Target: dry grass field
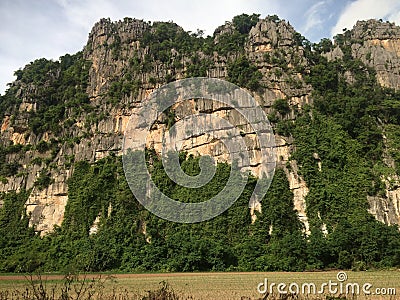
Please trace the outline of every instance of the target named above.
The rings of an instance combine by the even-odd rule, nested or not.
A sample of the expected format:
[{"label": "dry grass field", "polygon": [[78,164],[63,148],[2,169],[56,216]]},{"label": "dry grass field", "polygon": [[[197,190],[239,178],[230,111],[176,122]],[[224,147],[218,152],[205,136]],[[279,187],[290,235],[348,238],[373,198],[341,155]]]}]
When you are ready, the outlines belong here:
[{"label": "dry grass field", "polygon": [[[86,281],[92,282],[86,286],[89,298],[81,294],[80,299],[189,299],[263,299],[264,296],[257,292],[257,286],[267,278],[269,284],[273,283],[298,284],[301,290],[302,283],[314,283],[319,290],[322,283],[329,283],[330,279],[334,283],[339,283],[336,270],[328,272],[313,272],[291,273],[278,272],[272,273],[179,273],[157,274],[118,274],[110,276],[106,275],[91,274],[85,275]],[[348,295],[346,299],[384,299],[391,300],[400,299],[400,271],[378,271],[352,272],[346,272],[348,278],[344,283],[357,283],[361,287],[368,282],[373,286],[369,289],[372,295],[366,296],[362,294],[356,297]],[[31,299],[27,296],[22,296],[28,286],[32,291],[31,283],[35,283],[39,292],[40,281],[48,292],[54,290],[55,295],[61,294],[61,290],[65,283],[63,276],[55,275],[42,275],[42,280],[31,280],[22,276],[0,276],[0,300],[13,299],[18,299],[18,294],[21,299]],[[326,295],[300,295],[298,299],[338,299],[339,293],[331,298]],[[376,288],[395,288],[398,295],[376,295]],[[164,291],[162,282],[168,283],[169,296],[159,297],[148,291]],[[81,275],[81,280],[70,285],[70,294],[78,291],[84,275]],[[393,293],[393,290],[386,290],[386,293]],[[264,299],[276,299],[270,296]],[[274,287],[275,294],[278,288]],[[326,293],[329,287],[325,287]]]}]

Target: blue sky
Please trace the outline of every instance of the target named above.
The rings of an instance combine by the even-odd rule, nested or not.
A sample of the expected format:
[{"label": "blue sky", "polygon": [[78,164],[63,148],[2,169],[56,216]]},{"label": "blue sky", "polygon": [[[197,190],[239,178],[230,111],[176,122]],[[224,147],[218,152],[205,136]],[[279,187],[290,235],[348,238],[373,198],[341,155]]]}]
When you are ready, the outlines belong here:
[{"label": "blue sky", "polygon": [[199,29],[205,30],[206,34],[212,35],[215,28],[236,15],[243,13],[259,13],[263,17],[274,14],[288,21],[302,34],[312,42],[316,42],[325,37],[330,37],[341,32],[343,28],[352,28],[357,20],[375,18],[393,21],[400,25],[400,0],[236,0],[204,0],[200,1],[176,0],[58,0],[0,0],[0,94],[4,93],[7,83],[14,81],[13,72],[37,58],[57,59],[67,53],[75,53],[83,48],[93,24],[103,17],[109,17],[113,20],[118,20],[127,16],[152,21],[167,21],[172,20],[187,30],[195,31]]}]

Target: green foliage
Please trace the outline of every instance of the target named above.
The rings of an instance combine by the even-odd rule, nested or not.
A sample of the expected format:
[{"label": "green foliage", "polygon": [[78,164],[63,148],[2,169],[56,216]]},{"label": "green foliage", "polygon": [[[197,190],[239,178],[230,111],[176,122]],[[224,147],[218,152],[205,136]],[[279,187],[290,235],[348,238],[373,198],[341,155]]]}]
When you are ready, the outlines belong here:
[{"label": "green foliage", "polygon": [[206,77],[208,69],[212,66],[212,62],[209,60],[204,58],[202,59],[198,56],[200,55],[195,55],[191,58],[191,62],[188,66],[186,72],[186,77],[190,78],[191,77]]},{"label": "green foliage", "polygon": [[[376,221],[362,208],[370,183],[363,171],[366,167],[355,168],[356,163],[363,160],[355,153],[346,154],[346,136],[333,151],[324,143],[318,148],[315,138],[336,140],[343,130],[320,117],[315,121],[303,119],[300,127],[296,127],[297,146],[300,150],[298,159],[305,179],[311,184],[308,199],[312,234],[308,239],[303,233],[303,227],[293,206],[293,196],[284,170],[277,170],[271,186],[262,202],[263,213],[259,214],[255,223],[251,225],[248,204],[256,182],[255,178],[250,178],[243,193],[230,209],[214,219],[198,224],[177,224],[160,219],[147,211],[134,198],[123,175],[121,158],[109,157],[91,165],[86,162],[75,163],[75,172],[68,182],[69,198],[62,227],[56,228],[54,233],[41,239],[28,230],[28,220],[22,217],[27,193],[2,195],[5,204],[0,211],[0,223],[5,224],[0,253],[3,258],[0,268],[3,272],[33,270],[39,267],[45,270],[79,269],[88,271],[120,270],[125,271],[219,271],[230,270],[253,271],[298,271],[309,269],[332,267],[348,268],[362,264],[366,266],[388,267],[400,264],[400,238],[396,227],[388,227]],[[201,202],[214,196],[222,190],[230,175],[230,167],[226,164],[218,164],[216,174],[206,186],[196,189],[189,189],[175,184],[164,171],[161,160],[152,152],[147,152],[148,165],[154,181],[161,191],[174,199],[185,202]],[[199,174],[199,159],[181,153],[180,160],[183,171],[192,176]],[[317,150],[326,165],[325,172],[319,172],[314,159],[307,147]],[[89,236],[89,230],[99,215],[98,233]],[[344,165],[336,167],[334,152],[344,156]],[[326,238],[318,228],[322,222],[326,223],[330,233]],[[15,242],[7,236],[17,230],[21,236]],[[308,127],[304,129],[308,136],[298,129],[308,123]]]},{"label": "green foliage", "polygon": [[21,72],[21,82],[32,83],[38,87],[35,96],[36,104],[36,111],[32,111],[29,120],[29,127],[34,133],[39,134],[46,131],[50,131],[57,134],[62,130],[61,123],[66,116],[66,108],[76,106],[80,109],[86,110],[89,102],[88,97],[86,94],[86,89],[88,81],[88,64],[83,58],[83,54],[80,52],[74,55],[66,55],[62,57],[56,62],[43,59],[37,60],[24,68]]},{"label": "green foliage", "polygon": [[[293,158],[297,160],[300,166],[300,171],[306,181],[310,191],[306,198],[307,204],[307,213],[312,229],[309,247],[309,263],[311,268],[329,267],[350,268],[355,266],[359,262],[363,262],[367,266],[398,265],[398,253],[386,246],[390,238],[393,238],[393,243],[400,243],[400,237],[396,229],[382,224],[375,220],[368,212],[367,196],[379,193],[381,188],[381,178],[374,173],[370,159],[365,157],[362,145],[355,139],[351,138],[347,132],[330,117],[323,116],[316,111],[304,115],[296,120],[293,132],[296,148]],[[327,237],[323,236],[321,230],[322,224],[326,225],[328,233]],[[317,164],[321,162],[321,170]]]},{"label": "green foliage", "polygon": [[264,57],[266,61],[267,62],[279,68],[274,71],[276,72],[280,72],[281,75],[277,76],[281,78],[283,70],[285,72],[289,71],[288,64],[286,57],[287,54],[283,51],[275,51],[272,55],[272,57],[270,53],[266,53],[264,56]]},{"label": "green foliage", "polygon": [[7,180],[3,177],[7,177],[13,176],[17,174],[19,169],[21,166],[18,162],[14,161],[8,161],[7,156],[7,155],[19,152],[22,148],[22,145],[16,144],[18,145],[10,145],[7,147],[0,145],[0,176],[4,178],[3,179],[3,181]]},{"label": "green foliage", "polygon": [[267,15],[267,19],[270,21],[274,21],[272,22],[279,23],[281,21],[279,17],[280,16],[274,15],[269,15],[268,17]]},{"label": "green foliage", "polygon": [[243,51],[247,35],[240,34],[237,30],[232,33],[225,33],[218,36],[218,42],[215,46],[215,50],[221,55],[226,56],[239,53],[243,53],[245,51]]},{"label": "green foliage", "polygon": [[124,77],[117,81],[112,82],[108,91],[108,94],[110,98],[112,104],[116,105],[120,102],[121,102],[123,98],[132,94],[135,97],[137,97],[140,88],[142,84],[140,80],[136,79],[129,78],[131,73],[127,73]]},{"label": "green foliage", "polygon": [[202,37],[200,33],[196,34],[190,34],[174,23],[170,22],[155,22],[152,27],[151,31],[145,32],[141,41],[144,46],[148,46],[151,57],[156,61],[160,61],[167,64],[171,63],[174,58],[172,49],[176,51],[181,55],[189,55],[201,50],[207,52],[207,49],[210,45],[210,40]]},{"label": "green foliage", "polygon": [[[315,101],[315,108],[324,115],[332,116],[339,125],[353,138],[357,139],[360,143],[366,156],[371,157],[375,160],[379,160],[382,154],[383,143],[381,131],[377,126],[376,118],[381,116],[382,112],[379,110],[380,104],[385,97],[384,92],[378,85],[373,72],[362,64],[361,62],[356,60],[327,62],[325,59],[311,69],[311,74],[308,80],[316,90]],[[354,83],[349,83],[344,75],[346,71],[353,73]]]},{"label": "green foliage", "polygon": [[93,223],[99,212],[104,211],[113,200],[115,191],[116,173],[116,166],[112,157],[102,161],[93,168],[86,161],[80,161],[75,165],[74,176],[67,182],[70,189],[69,196],[69,200],[66,208],[64,225],[64,229],[72,233],[76,233],[83,232],[88,233],[90,227]]},{"label": "green foliage", "polygon": [[276,133],[283,136],[290,137],[293,130],[294,125],[292,120],[278,120],[276,123],[276,130],[275,128]]},{"label": "green foliage", "polygon": [[6,91],[5,95],[0,95],[0,120],[3,120],[5,116],[8,116],[13,114],[21,103],[22,103],[22,99],[21,99],[17,97],[18,87],[12,86]]},{"label": "green foliage", "polygon": [[39,86],[43,84],[51,77],[55,77],[57,62],[43,58],[40,58],[31,63],[24,68],[24,70],[18,70],[16,73],[18,79],[19,77],[21,81],[25,83],[32,83]]},{"label": "green foliage", "polygon": [[239,261],[239,265],[243,264],[246,270],[271,271],[281,270],[290,271],[295,271],[304,270],[306,265],[307,257],[303,250],[307,247],[305,238],[302,233],[302,226],[293,207],[293,195],[289,188],[289,184],[283,170],[277,170],[270,188],[266,196],[262,202],[262,214],[259,214],[255,223],[250,229],[250,236],[245,239],[241,244],[236,246],[237,250],[240,250]]},{"label": "green foliage", "polygon": [[[308,114],[298,119],[295,124],[294,136],[298,149],[292,157],[297,160],[301,166],[301,173],[305,178],[310,188],[309,201],[309,214],[313,209],[316,215],[318,210],[321,214],[324,221],[324,217],[333,221],[359,208],[364,208],[367,194],[373,192],[371,176],[367,161],[362,156],[361,145],[349,137],[344,130],[331,119],[327,119],[314,111],[312,119]],[[322,161],[322,171],[318,170],[318,161]],[[313,192],[317,193],[315,201],[311,200]],[[318,154],[318,159],[316,159],[314,153]],[[315,186],[315,190],[310,189]]]},{"label": "green foliage", "polygon": [[19,169],[21,166],[19,163],[15,162],[9,162],[11,163],[6,163],[2,165],[0,171],[0,175],[3,176],[8,177],[13,176],[17,174]]},{"label": "green foliage", "polygon": [[277,99],[272,106],[272,108],[276,110],[282,116],[283,116],[287,115],[290,111],[290,107],[287,99]]},{"label": "green foliage", "polygon": [[46,141],[43,140],[39,142],[36,146],[36,150],[40,153],[44,153],[49,150],[50,150],[50,148],[51,144],[46,142]]},{"label": "green foliage", "polygon": [[329,52],[332,50],[333,50],[333,44],[331,40],[327,38],[323,38],[319,43],[313,45],[314,50],[317,51],[318,54],[321,54]]},{"label": "green foliage", "polygon": [[338,88],[339,74],[337,69],[337,65],[335,62],[329,63],[325,60],[323,63],[313,66],[311,71],[311,75],[308,79],[308,83],[310,83],[316,91],[317,90],[319,93],[324,94],[330,92],[337,92]]},{"label": "green foliage", "polygon": [[36,179],[34,186],[37,187],[40,191],[45,189],[51,184],[54,182],[50,175],[47,171],[43,169],[44,170],[40,171],[39,175]]},{"label": "green foliage", "polygon": [[[292,158],[298,160],[300,171],[310,189],[306,199],[308,216],[311,226],[311,235],[309,239],[308,256],[309,268],[333,267],[358,269],[372,267],[392,266],[399,264],[399,253],[386,245],[391,242],[397,245],[400,241],[397,229],[380,223],[369,214],[367,196],[384,194],[381,176],[386,175],[381,165],[383,149],[382,129],[377,120],[397,122],[396,111],[398,98],[395,92],[383,89],[377,83],[374,72],[359,61],[352,58],[348,48],[347,36],[340,41],[345,53],[343,60],[329,61],[321,57],[314,59],[315,63],[307,79],[314,89],[314,108],[306,108],[303,114],[298,117],[290,131],[293,135],[296,150]],[[388,131],[390,152],[395,158],[396,137],[393,133],[398,125],[389,125],[384,128]],[[328,52],[332,44],[326,40],[315,46],[317,53]],[[321,229],[324,223],[328,233],[324,235]]]},{"label": "green foliage", "polygon": [[262,87],[260,82],[263,76],[256,66],[251,63],[244,55],[243,55],[228,65],[228,80],[233,83],[241,87],[247,88],[253,91],[256,91]]},{"label": "green foliage", "polygon": [[388,124],[385,128],[385,134],[387,135],[388,147],[388,154],[393,158],[396,165],[396,170],[397,174],[400,174],[400,151],[399,153],[400,145],[400,125]]},{"label": "green foliage", "polygon": [[220,33],[220,28],[224,28],[222,26],[215,31],[214,36],[218,33],[218,43],[214,46],[215,51],[217,51],[220,55],[227,56],[244,52],[244,47],[248,34],[252,27],[256,25],[259,20],[260,15],[256,14],[248,15],[244,14],[233,17],[232,23],[228,23],[232,28],[232,32]]},{"label": "green foliage", "polygon": [[[22,262],[30,261],[30,268],[40,267],[44,270],[58,270],[74,268],[93,271],[115,270],[132,271],[176,271],[271,270],[275,269],[302,270],[305,264],[295,248],[305,243],[301,230],[301,226],[293,209],[293,194],[289,191],[287,179],[282,171],[278,171],[270,190],[263,201],[266,214],[260,215],[255,225],[251,225],[248,203],[255,185],[255,178],[250,179],[243,193],[230,209],[214,219],[198,224],[177,224],[160,219],[143,208],[134,198],[123,175],[122,164],[120,158],[110,157],[91,165],[86,162],[75,163],[75,171],[68,183],[69,199],[62,228],[56,228],[54,233],[41,239],[34,235],[27,228],[27,220],[20,217],[23,212],[25,198],[19,202],[18,210],[10,211],[7,205],[0,210],[0,219],[11,224],[10,218],[14,218],[22,233],[27,234],[23,244],[14,245],[13,251],[17,254],[10,257],[6,256],[6,250],[11,251],[12,246],[4,248],[4,259],[0,265],[0,270],[20,271],[20,263],[15,261],[28,246],[29,252]],[[170,180],[162,167],[162,162],[152,152],[148,152],[147,156],[154,181],[161,190],[172,198],[186,202],[196,202],[203,201],[219,193],[230,175],[230,166],[226,164],[218,164],[215,176],[205,187],[190,189],[178,185]],[[196,175],[200,172],[199,159],[181,153],[180,158],[183,171],[190,175]],[[89,230],[97,216],[101,216],[97,234],[89,235]],[[278,250],[285,244],[297,240],[292,249]],[[269,233],[269,225],[273,226],[272,234]]]},{"label": "green foliage", "polygon": [[34,257],[31,253],[35,244],[38,239],[35,235],[33,230],[28,228],[28,224],[29,220],[25,213],[25,203],[30,193],[26,191],[18,193],[13,192],[0,194],[0,198],[3,202],[3,206],[0,210],[0,270],[7,272],[28,272],[40,266],[39,257]]},{"label": "green foliage", "polygon": [[242,15],[235,16],[232,21],[233,24],[237,31],[241,34],[246,34],[246,35],[250,32],[251,28],[255,26],[258,22],[259,20],[260,14],[254,14],[250,15],[244,14],[240,14]]},{"label": "green foliage", "polygon": [[166,115],[166,124],[168,131],[176,122],[176,117],[174,109],[173,111],[170,107],[165,111]]},{"label": "green foliage", "polygon": [[386,123],[384,124],[391,124],[400,125],[400,93],[389,89],[383,90],[384,91],[379,90],[377,96],[381,98],[380,101],[375,101],[374,104],[368,107],[368,111],[373,115],[378,117]]},{"label": "green foliage", "polygon": [[42,164],[43,160],[41,157],[35,157],[35,158],[31,160],[31,163],[32,165],[36,165],[40,166]]}]

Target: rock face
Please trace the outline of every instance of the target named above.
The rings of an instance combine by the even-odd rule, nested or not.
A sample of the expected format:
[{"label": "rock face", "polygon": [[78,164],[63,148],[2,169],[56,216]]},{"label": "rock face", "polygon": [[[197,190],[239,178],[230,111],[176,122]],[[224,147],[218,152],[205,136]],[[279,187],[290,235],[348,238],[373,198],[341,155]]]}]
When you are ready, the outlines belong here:
[{"label": "rock face", "polygon": [[[140,20],[126,18],[124,21],[112,22],[108,19],[101,19],[93,28],[89,36],[88,43],[85,50],[85,58],[91,61],[92,65],[89,72],[90,77],[88,91],[89,96],[93,99],[100,97],[100,95],[107,93],[111,83],[116,77],[120,76],[124,69],[128,64],[128,60],[122,59],[115,59],[118,54],[125,58],[134,57],[136,52],[139,56],[143,56],[147,50],[140,47],[139,39],[143,37],[144,32],[150,30],[150,24]],[[145,76],[143,81],[146,82]]]},{"label": "rock face", "polygon": [[303,178],[298,173],[298,168],[296,160],[290,160],[291,152],[293,151],[293,147],[290,142],[286,139],[282,137],[277,137],[277,155],[280,159],[280,163],[285,172],[289,182],[289,187],[293,193],[294,199],[294,207],[297,212],[299,219],[303,223],[304,227],[304,231],[308,236],[310,233],[310,227],[306,211],[306,197],[309,192],[309,190]]},{"label": "rock face", "polygon": [[268,19],[262,20],[251,29],[246,47],[246,51],[250,59],[256,64],[263,75],[265,89],[264,94],[257,98],[261,105],[271,106],[276,99],[288,98],[291,104],[300,108],[302,105],[310,103],[311,87],[304,82],[303,75],[309,67],[309,63],[304,54],[305,50],[300,35],[294,31],[293,27],[284,21],[275,21]]},{"label": "rock face", "polygon": [[[352,30],[348,30],[344,34],[337,37],[336,42],[340,43],[344,37],[346,41],[346,46],[350,47],[350,52],[353,57],[358,59],[375,70],[377,74],[377,80],[382,86],[391,88],[398,90],[400,86],[400,28],[393,23],[386,22],[382,22],[375,20],[369,20],[367,21],[358,21]],[[331,52],[331,57],[341,57],[344,55],[341,48],[337,47],[332,54]]]},{"label": "rock face", "polygon": [[[7,155],[7,162],[16,161],[21,165],[19,173],[0,181],[0,191],[32,189],[26,205],[27,211],[31,215],[30,224],[43,234],[51,232],[54,225],[61,225],[68,196],[67,180],[73,172],[73,162],[84,160],[94,162],[111,154],[121,155],[123,137],[130,117],[141,105],[152,91],[166,82],[185,78],[193,62],[191,58],[173,48],[168,50],[169,60],[156,59],[150,47],[145,42],[147,35],[153,32],[156,24],[134,19],[126,18],[122,21],[114,22],[103,18],[92,29],[82,55],[87,60],[91,62],[88,72],[88,85],[86,90],[93,113],[85,115],[73,115],[72,108],[70,114],[71,123],[61,131],[65,139],[56,149],[39,151],[36,146],[42,141],[50,143],[59,137],[49,131],[39,135],[31,131],[28,120],[40,107],[37,100],[40,90],[39,86],[19,80],[13,83],[19,103],[6,113],[1,123],[1,143],[26,146],[26,151]],[[305,53],[307,46],[303,37],[286,22],[271,17],[259,21],[250,31],[244,46],[243,54],[249,62],[255,65],[262,76],[260,80],[261,88],[251,94],[268,115],[272,110],[272,106],[277,99],[286,99],[290,108],[288,114],[280,117],[289,120],[294,119],[296,111],[302,110],[304,105],[312,103],[312,88],[303,78],[309,72],[310,64]],[[400,29],[392,24],[369,21],[358,22],[354,29],[346,33],[352,41],[351,54],[376,70],[380,84],[397,89],[400,87]],[[293,148],[291,139],[276,135],[278,167],[284,168],[294,195],[294,206],[308,234],[309,230],[305,199],[309,191],[304,180],[299,174],[296,162],[290,159]],[[250,127],[229,109],[214,101],[199,100],[185,102],[174,107],[174,122],[194,113],[205,112],[221,117],[242,128],[241,134],[256,160],[258,146]],[[208,136],[191,136],[185,140],[184,150],[197,155],[209,154],[222,162],[228,159],[222,145]],[[399,191],[388,191],[389,202],[379,199],[369,199],[372,213],[387,224],[399,224]],[[197,50],[200,61],[209,61],[205,76],[227,80],[229,64],[236,58],[235,54],[206,53]],[[161,144],[167,130],[166,115],[162,115],[159,123],[154,127],[147,144],[161,153]],[[234,34],[233,24],[227,24],[216,31],[213,42],[217,44],[223,40],[224,35]],[[39,189],[36,183],[45,169],[52,181],[43,189]],[[342,57],[345,51],[338,46],[326,55],[331,59]],[[52,71],[47,74],[49,84],[60,76],[60,72]],[[253,222],[255,217],[254,211],[261,211],[260,203],[255,203],[251,208]],[[179,32],[183,32],[182,28],[172,23],[167,23]],[[254,167],[250,170],[257,176],[261,173]],[[122,90],[116,96],[114,90]],[[92,232],[96,231],[95,223]]]}]

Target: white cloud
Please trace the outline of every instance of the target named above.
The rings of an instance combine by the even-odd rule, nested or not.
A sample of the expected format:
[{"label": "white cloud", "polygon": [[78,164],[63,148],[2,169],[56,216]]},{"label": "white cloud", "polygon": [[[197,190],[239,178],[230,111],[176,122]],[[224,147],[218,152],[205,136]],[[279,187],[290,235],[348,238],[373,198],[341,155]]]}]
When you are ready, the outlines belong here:
[{"label": "white cloud", "polygon": [[90,26],[100,18],[103,17],[112,17],[118,14],[118,6],[109,1],[105,0],[88,1],[66,0],[57,0],[71,25],[75,27],[88,28],[86,27]]},{"label": "white cloud", "polygon": [[[0,92],[4,91],[7,83],[13,81],[13,72],[37,58],[43,57],[52,58],[57,58],[72,49],[70,45],[71,40],[74,40],[74,36],[60,26],[65,21],[62,15],[58,13],[58,7],[55,3],[40,1],[28,2],[21,0],[5,1],[0,4]],[[47,14],[39,13],[48,10]]]},{"label": "white cloud", "polygon": [[304,26],[302,29],[302,33],[306,35],[309,32],[313,29],[318,26],[321,26],[323,23],[323,17],[320,11],[324,9],[324,8],[327,3],[327,1],[319,1],[310,8],[306,13],[307,18]]},{"label": "white cloud", "polygon": [[333,36],[339,33],[341,33],[344,28],[351,29],[355,24],[357,20],[378,19],[383,19],[393,21],[400,26],[400,2],[397,0],[357,0],[350,3],[345,9],[338,20],[336,24],[331,31],[331,35]]},{"label": "white cloud", "polygon": [[347,3],[350,3],[355,0],[340,0],[340,5],[337,5],[339,1],[335,0],[322,0],[316,1],[314,0],[312,5],[310,7],[303,15],[307,18],[304,18],[302,27],[298,30],[310,40],[314,42],[318,42],[322,38],[326,38],[330,37],[331,29],[336,23],[343,10],[347,7]]},{"label": "white cloud", "polygon": [[199,28],[205,30],[207,34],[212,35],[215,28],[236,15],[243,13],[251,13],[259,11],[261,6],[273,7],[272,0],[263,1],[259,0],[225,0],[215,1],[211,0],[195,1],[180,0],[160,1],[155,0],[139,1],[132,1],[126,0],[115,2],[108,0],[87,1],[77,0],[57,0],[71,24],[78,26],[87,30],[91,28],[96,21],[103,17],[109,17],[113,20],[118,20],[128,16],[131,17],[153,21],[167,21],[171,20],[188,30],[194,31]]}]

